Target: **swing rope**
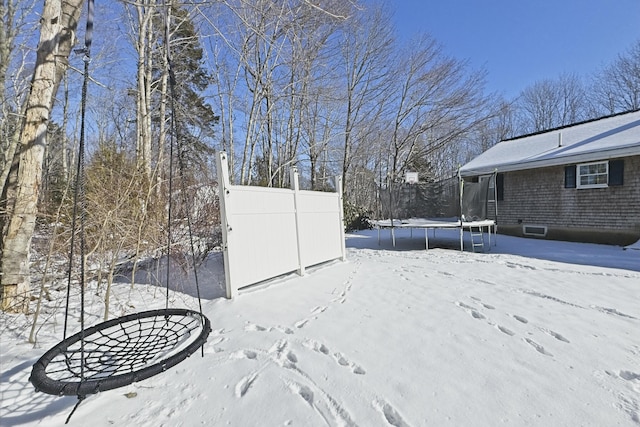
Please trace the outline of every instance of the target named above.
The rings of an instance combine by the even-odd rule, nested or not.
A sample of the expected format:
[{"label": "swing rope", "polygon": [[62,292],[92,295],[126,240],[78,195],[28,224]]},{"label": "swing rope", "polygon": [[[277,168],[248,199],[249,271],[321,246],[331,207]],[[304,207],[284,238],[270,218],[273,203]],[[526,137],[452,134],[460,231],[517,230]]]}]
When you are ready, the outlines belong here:
[{"label": "swing rope", "polygon": [[[78,400],[67,418],[66,424],[87,395],[125,386],[158,374],[181,362],[200,348],[204,357],[204,344],[211,330],[210,321],[203,313],[195,262],[195,248],[190,215],[187,214],[188,228],[198,301],[199,311],[168,307],[169,295],[169,264],[171,244],[173,173],[173,147],[177,139],[180,177],[184,178],[182,156],[183,148],[179,141],[175,116],[175,78],[169,65],[171,96],[171,140],[169,170],[169,197],[167,257],[166,297],[165,308],[137,313],[106,321],[85,330],[85,249],[86,245],[85,234],[86,204],[85,185],[85,134],[87,91],[93,28],[94,0],[88,0],[87,23],[84,48],[77,51],[84,54],[84,75],[81,104],[81,124],[73,205],[71,246],[67,275],[67,291],[63,340],[44,354],[33,366],[30,379],[36,390],[55,395],[76,395]],[[80,331],[72,336],[67,336],[73,265],[76,252],[75,246],[79,246],[80,266]],[[165,37],[167,60],[170,65],[169,48],[169,12],[166,8],[166,20]],[[187,207],[183,179],[183,202]]]},{"label": "swing rope", "polygon": [[[85,228],[86,213],[85,150],[87,89],[89,78],[89,65],[91,61],[91,49],[93,33],[94,5],[94,0],[87,0],[87,18],[85,34],[85,46],[77,53],[84,53],[83,60],[84,65],[81,98],[81,112],[80,135],[76,173],[76,184],[74,190],[72,229],[70,247],[71,245],[67,276],[67,290],[65,310],[65,318],[63,332],[63,341],[67,339],[69,308],[75,247],[75,235],[79,224],[80,270],[80,337],[80,371],[78,375],[80,385],[85,381],[84,344],[85,338],[85,281],[86,277],[85,264],[86,249]],[[79,405],[85,398],[87,394],[77,393],[78,399],[64,424],[67,424]],[[80,219],[76,221],[79,213]]]},{"label": "swing rope", "polygon": [[[183,206],[187,207],[185,214],[187,222],[187,226],[190,248],[191,261],[194,266],[193,273],[200,313],[202,310],[200,290],[197,268],[195,268],[196,262],[196,254],[191,213],[188,207],[186,180],[184,175],[184,171],[186,167],[184,163],[185,150],[182,140],[179,136],[179,131],[178,122],[175,117],[176,81],[174,70],[172,64],[172,60],[170,48],[170,35],[171,7],[163,0],[163,6],[165,10],[165,51],[170,93],[171,127],[169,170],[170,175],[169,184],[169,194],[172,194],[173,182],[172,176],[173,166],[173,147],[177,144],[178,158],[178,169],[181,186],[181,194]],[[171,203],[172,197],[170,197],[169,210],[169,225],[168,223],[169,235],[167,253],[169,253],[171,242]],[[167,269],[167,283],[169,283],[169,269]]]}]

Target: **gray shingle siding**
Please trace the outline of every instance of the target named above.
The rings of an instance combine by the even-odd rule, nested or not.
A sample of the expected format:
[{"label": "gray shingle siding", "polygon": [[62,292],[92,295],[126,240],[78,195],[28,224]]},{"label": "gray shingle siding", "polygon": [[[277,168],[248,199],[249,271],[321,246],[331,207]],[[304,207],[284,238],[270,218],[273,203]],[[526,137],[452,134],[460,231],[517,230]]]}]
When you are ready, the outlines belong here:
[{"label": "gray shingle siding", "polygon": [[640,238],[640,155],[624,158],[624,185],[589,189],[564,188],[564,166],[558,166],[504,173],[504,200],[498,203],[498,224],[502,230],[511,234],[519,235],[523,224],[548,226],[550,238],[608,243],[627,244]]}]

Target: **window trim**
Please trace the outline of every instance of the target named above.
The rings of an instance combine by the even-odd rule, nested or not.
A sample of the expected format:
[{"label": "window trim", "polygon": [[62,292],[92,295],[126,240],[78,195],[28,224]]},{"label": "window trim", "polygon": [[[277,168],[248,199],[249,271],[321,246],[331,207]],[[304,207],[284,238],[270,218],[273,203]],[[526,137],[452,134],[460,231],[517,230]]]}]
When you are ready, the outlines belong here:
[{"label": "window trim", "polygon": [[[605,188],[609,187],[609,163],[607,159],[603,161],[599,161],[586,163],[581,163],[576,165],[576,188],[579,189]],[[581,174],[581,167],[586,166],[594,165],[605,164],[605,171],[594,175],[603,175],[607,178],[605,183],[589,184],[581,184],[581,176],[593,175],[595,174]]]}]

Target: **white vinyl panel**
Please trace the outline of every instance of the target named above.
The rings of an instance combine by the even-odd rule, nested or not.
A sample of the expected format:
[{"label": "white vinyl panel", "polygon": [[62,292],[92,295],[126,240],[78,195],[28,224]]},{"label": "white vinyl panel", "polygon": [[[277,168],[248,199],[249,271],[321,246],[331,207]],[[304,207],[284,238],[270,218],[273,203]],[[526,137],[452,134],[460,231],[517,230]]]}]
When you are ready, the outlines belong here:
[{"label": "white vinyl panel", "polygon": [[339,200],[337,193],[299,192],[298,201],[299,228],[302,259],[303,266],[309,266],[337,258],[342,257],[342,246],[340,229]]},{"label": "white vinyl panel", "polygon": [[228,199],[228,246],[229,265],[234,288],[239,288],[299,269],[298,262],[295,223],[294,196],[292,191],[268,188],[231,186]]},{"label": "white vinyl panel", "polygon": [[328,213],[309,213],[303,215],[301,219],[300,241],[302,256],[302,263],[305,267],[317,264],[326,261],[338,258],[342,256],[342,249],[340,239],[340,231],[337,225],[337,215]]},{"label": "white vinyl panel", "polygon": [[298,260],[294,212],[287,214],[269,214],[241,215],[233,218],[234,225],[229,234],[229,264],[236,289],[293,271],[298,270]]},{"label": "white vinyl panel", "polygon": [[228,201],[230,205],[230,210],[233,215],[258,214],[262,214],[293,213],[295,209],[294,200],[294,194],[292,190],[245,186],[232,186]]},{"label": "white vinyl panel", "polygon": [[331,192],[307,191],[300,191],[298,195],[298,203],[299,201],[298,211],[303,213],[308,212],[325,212],[338,213],[339,207],[339,194]]}]

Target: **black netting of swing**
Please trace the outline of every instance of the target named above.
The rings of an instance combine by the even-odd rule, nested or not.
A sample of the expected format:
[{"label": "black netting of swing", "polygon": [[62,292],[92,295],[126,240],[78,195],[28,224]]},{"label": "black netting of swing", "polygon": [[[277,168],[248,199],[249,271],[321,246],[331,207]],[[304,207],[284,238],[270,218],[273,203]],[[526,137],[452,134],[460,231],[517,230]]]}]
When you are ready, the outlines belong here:
[{"label": "black netting of swing", "polygon": [[209,318],[198,312],[186,309],[161,309],[137,313],[106,321],[67,338],[45,353],[33,366],[30,380],[37,390],[54,395],[71,395],[84,396],[124,386],[143,380],[160,373],[184,360],[204,344],[211,330]]}]

